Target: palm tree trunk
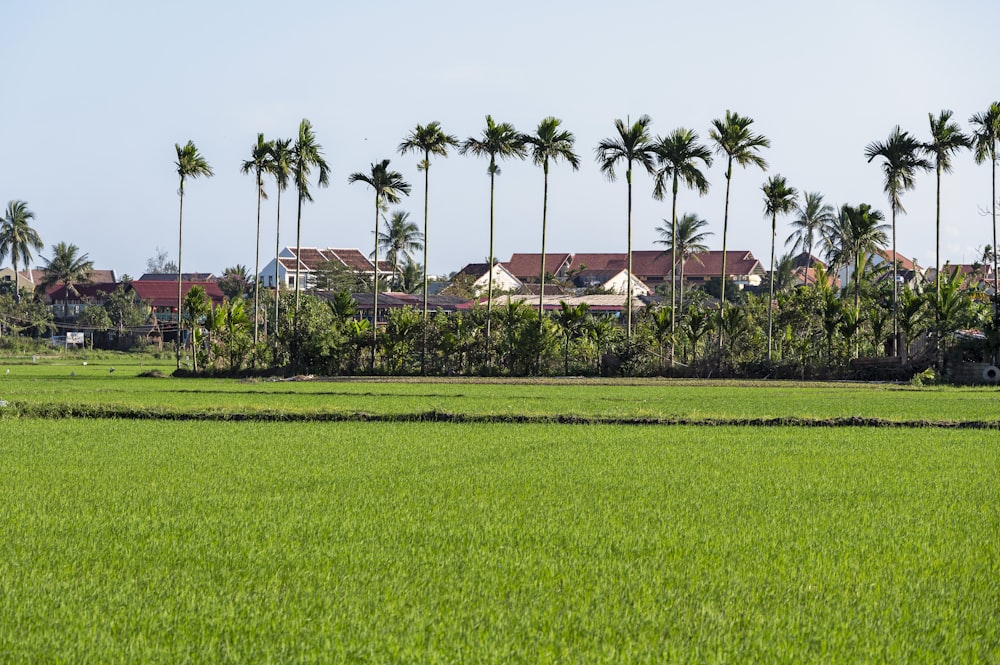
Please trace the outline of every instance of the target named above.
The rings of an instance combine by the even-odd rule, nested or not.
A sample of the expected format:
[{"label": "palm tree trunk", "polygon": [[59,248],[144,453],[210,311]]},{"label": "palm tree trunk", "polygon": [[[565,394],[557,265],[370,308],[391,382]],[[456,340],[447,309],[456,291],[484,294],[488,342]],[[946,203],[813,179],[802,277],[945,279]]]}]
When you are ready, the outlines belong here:
[{"label": "palm tree trunk", "polygon": [[176,340],[175,344],[176,356],[176,367],[180,370],[181,340],[182,284],[182,245],[183,213],[184,179],[181,177],[179,192],[179,235],[177,291],[176,330]]},{"label": "palm tree trunk", "polygon": [[[861,263],[860,258],[860,252],[855,252],[855,267],[854,272],[855,292],[854,296],[855,304],[855,320],[857,321],[860,317],[860,295],[859,291],[860,285],[860,267]],[[855,357],[859,357],[859,351],[858,342],[856,339],[855,346]]]},{"label": "palm tree trunk", "polygon": [[280,211],[281,189],[279,184],[277,191],[276,234],[275,268],[274,283],[275,290],[274,295],[274,319],[272,323],[272,334],[274,335],[275,351],[275,364],[277,363],[278,353],[278,334],[279,304],[280,284],[279,275],[280,235]]},{"label": "palm tree trunk", "polygon": [[491,160],[490,215],[490,236],[489,251],[488,274],[488,295],[487,310],[486,333],[486,359],[488,374],[492,369],[491,342],[491,315],[493,295],[493,273],[494,251],[494,204],[495,182],[495,165]]},{"label": "palm tree trunk", "polygon": [[628,190],[627,231],[627,302],[626,300],[627,315],[626,324],[627,340],[631,341],[632,329],[632,175],[631,162],[630,160],[626,174]]},{"label": "palm tree trunk", "polygon": [[296,253],[295,294],[294,305],[295,309],[294,316],[294,323],[293,327],[296,333],[298,329],[298,316],[301,286],[300,279],[300,271],[301,261],[300,257],[301,243],[301,219],[302,201],[303,197],[300,190],[298,197],[297,214],[296,247]]},{"label": "palm tree trunk", "polygon": [[721,357],[724,346],[724,333],[721,324],[721,317],[725,310],[726,302],[726,296],[725,292],[726,282],[727,237],[728,223],[728,212],[730,193],[732,166],[732,159],[730,156],[727,168],[726,177],[727,182],[725,199],[724,214],[724,225],[723,234],[721,288],[719,338],[720,364],[721,366]]},{"label": "palm tree trunk", "polygon": [[772,362],[773,327],[774,287],[775,251],[776,225],[776,213],[772,213],[772,231],[770,261],[769,291],[768,312],[768,363]]},{"label": "palm tree trunk", "polygon": [[672,203],[672,228],[671,251],[671,319],[670,331],[671,333],[670,356],[671,367],[674,367],[675,347],[675,335],[677,300],[677,234],[677,216],[676,207],[678,191],[678,176],[675,168],[673,176]]},{"label": "palm tree trunk", "polygon": [[427,334],[428,321],[429,317],[428,310],[428,240],[429,182],[429,150],[425,150],[425,158],[424,162],[425,178],[424,222],[423,239],[423,301],[422,305],[423,311],[423,328],[421,354],[421,375],[426,374]]},{"label": "palm tree trunk", "polygon": [[254,351],[252,355],[254,367],[256,367],[257,361],[257,350],[259,327],[259,318],[258,314],[259,300],[259,289],[258,278],[259,272],[260,250],[261,210],[261,188],[262,186],[260,173],[258,173],[257,182],[258,195],[257,200],[257,218],[256,249],[255,267],[254,276],[254,305],[253,309],[254,315]]},{"label": "palm tree trunk", "polygon": [[998,254],[1000,254],[997,245],[997,218],[996,167],[997,161],[995,153],[996,149],[994,145],[994,156],[992,168],[992,220],[993,242],[994,291],[994,318],[997,318],[998,307],[1000,307],[1000,273],[998,273]]},{"label": "palm tree trunk", "polygon": [[374,262],[373,285],[372,347],[371,362],[371,373],[373,376],[375,372],[377,345],[378,290],[378,221],[380,197],[376,192],[375,203],[375,239]]},{"label": "palm tree trunk", "polygon": [[935,266],[935,285],[937,298],[940,299],[940,271],[941,267],[940,256],[940,233],[941,211],[941,166],[939,162],[936,171],[936,243]]},{"label": "palm tree trunk", "polygon": [[892,220],[892,255],[893,279],[892,305],[893,315],[893,337],[892,344],[893,356],[898,356],[898,340],[899,336],[898,321],[898,296],[897,273],[896,248],[896,203],[891,204]]},{"label": "palm tree trunk", "polygon": [[[546,266],[545,264],[546,252],[547,201],[548,185],[548,160],[546,159],[543,168],[544,181],[543,192],[543,209],[542,224],[541,253],[539,306],[538,311],[540,340],[544,327],[544,293]],[[541,355],[541,348],[540,345],[536,363],[540,369]]]}]

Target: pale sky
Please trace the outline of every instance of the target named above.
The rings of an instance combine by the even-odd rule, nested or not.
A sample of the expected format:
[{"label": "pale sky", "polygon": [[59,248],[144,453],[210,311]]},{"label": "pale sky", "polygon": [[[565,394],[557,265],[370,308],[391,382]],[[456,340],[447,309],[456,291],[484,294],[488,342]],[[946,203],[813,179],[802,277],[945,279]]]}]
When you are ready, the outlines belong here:
[{"label": "pale sky", "polygon": [[[995,0],[794,2],[785,0],[695,2],[519,0],[491,4],[458,1],[276,2],[6,0],[0,7],[3,89],[0,107],[0,202],[27,200],[48,256],[54,242],[75,242],[99,267],[139,276],[158,246],[176,260],[178,199],[174,144],[193,140],[216,172],[216,177],[188,182],[185,200],[184,271],[216,272],[239,262],[253,269],[256,215],[254,180],[238,171],[260,131],[268,138],[293,137],[302,118],[310,119],[333,172],[330,188],[313,188],[314,203],[304,206],[302,246],[372,248],[373,194],[361,184],[348,185],[348,175],[387,157],[414,187],[400,207],[423,225],[423,178],[414,155],[398,156],[396,146],[414,126],[436,120],[461,139],[482,134],[486,113],[527,133],[552,114],[576,135],[581,170],[557,164],[550,175],[549,252],[625,251],[627,191],[622,177],[612,184],[599,171],[593,152],[599,141],[613,135],[615,118],[651,116],[654,135],[690,126],[707,142],[710,122],[730,109],[754,119],[754,129],[770,138],[769,171],[737,169],[733,178],[728,248],[750,250],[767,266],[770,222],[763,217],[760,187],[769,174],[780,173],[798,190],[821,191],[832,204],[869,202],[889,215],[879,167],[864,160],[865,145],[886,138],[895,125],[928,139],[928,113],[951,108],[962,125],[1000,96],[996,68],[1000,5]],[[430,273],[447,274],[488,255],[489,185],[485,159],[455,155],[433,161],[430,175]],[[990,168],[964,152],[944,181],[942,259],[970,262],[990,239]],[[542,170],[527,161],[503,163],[496,190],[496,257],[540,250]],[[906,195],[898,229],[898,251],[929,266],[934,258],[934,176],[927,173]],[[682,190],[678,212],[695,212],[709,221],[712,248],[721,249],[725,183],[722,159],[706,172],[713,186],[706,197]],[[636,175],[633,249],[652,249],[670,204],[651,199],[652,178]],[[263,210],[261,267],[273,256],[275,239],[273,183]],[[282,198],[281,244],[294,246],[295,195],[291,189]],[[778,220],[779,256],[789,229],[786,220]]]}]

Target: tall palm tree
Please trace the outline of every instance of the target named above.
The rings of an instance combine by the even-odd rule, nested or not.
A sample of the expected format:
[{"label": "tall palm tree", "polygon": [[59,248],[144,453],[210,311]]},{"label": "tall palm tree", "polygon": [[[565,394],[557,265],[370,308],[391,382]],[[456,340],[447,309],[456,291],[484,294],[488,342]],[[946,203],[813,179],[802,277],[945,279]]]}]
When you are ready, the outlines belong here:
[{"label": "tall palm tree", "polygon": [[[256,143],[252,146],[250,159],[243,161],[241,167],[241,172],[245,174],[254,173],[257,196],[256,252],[254,276],[254,327],[253,338],[255,349],[258,342],[259,328],[259,317],[258,313],[259,299],[259,280],[261,213],[261,201],[267,197],[263,184],[263,175],[269,171],[273,148],[273,141],[265,141],[263,133],[258,133]],[[256,349],[254,355],[256,359]]]},{"label": "tall palm tree", "polygon": [[93,263],[85,252],[81,256],[79,247],[71,243],[60,242],[52,246],[52,259],[43,258],[46,264],[44,268],[44,275],[40,284],[43,289],[47,289],[58,284],[63,284],[69,293],[79,296],[76,285],[90,282],[93,269]]},{"label": "tall palm tree", "polygon": [[377,245],[386,251],[385,258],[392,263],[394,283],[399,284],[399,267],[401,263],[412,262],[411,252],[420,250],[424,247],[423,238],[418,226],[413,222],[409,221],[409,213],[402,210],[395,210],[387,220],[383,214],[384,231],[378,233]]},{"label": "tall palm tree", "polygon": [[[423,159],[418,165],[418,169],[424,172],[425,180],[423,247],[423,319],[426,327],[429,314],[427,301],[428,289],[428,248],[429,174],[431,162],[431,155],[447,157],[449,148],[457,147],[459,142],[456,136],[447,134],[442,130],[439,121],[432,121],[425,126],[418,124],[414,130],[409,133],[399,145],[397,149],[400,154],[404,155],[410,152],[423,153]],[[426,329],[422,350],[422,372],[425,366],[426,345]]]},{"label": "tall palm tree", "polygon": [[374,255],[373,296],[372,342],[371,373],[375,373],[377,329],[378,295],[378,220],[383,202],[387,204],[399,204],[402,195],[409,195],[411,188],[399,172],[389,170],[390,159],[385,159],[378,163],[372,163],[369,173],[357,172],[350,175],[348,180],[350,184],[361,182],[367,184],[375,191],[375,230],[376,238]]},{"label": "tall palm tree", "polygon": [[[665,137],[657,137],[655,144],[655,151],[660,169],[656,173],[653,197],[662,201],[666,188],[666,182],[670,180],[672,196],[671,218],[672,232],[670,247],[677,246],[677,197],[680,182],[690,189],[695,189],[702,196],[708,193],[709,183],[697,165],[699,161],[709,168],[713,161],[710,149],[706,146],[698,143],[698,134],[692,129],[678,128]],[[677,261],[672,256],[671,282],[670,332],[673,340],[676,324]],[[673,342],[671,342],[671,363],[674,356]]]},{"label": "tall palm tree", "polygon": [[[767,170],[767,162],[757,153],[760,149],[770,147],[770,141],[765,136],[751,132],[752,119],[727,110],[724,119],[713,119],[709,135],[715,146],[715,153],[726,158],[726,187],[723,234],[720,317],[726,308],[726,280],[728,213],[733,162],[742,167],[754,165],[763,170]],[[724,337],[720,326],[719,347],[721,352],[724,342]]]},{"label": "tall palm tree", "polygon": [[178,261],[177,310],[177,341],[175,347],[177,368],[180,369],[180,343],[182,324],[182,252],[183,230],[183,206],[186,180],[202,177],[210,177],[215,174],[207,161],[200,153],[193,142],[189,140],[183,147],[175,143],[175,147],[177,160],[175,164],[179,180],[179,238]]},{"label": "tall palm tree", "polygon": [[685,213],[677,220],[675,233],[673,225],[659,227],[657,230],[662,239],[655,242],[665,246],[665,251],[670,253],[674,262],[679,264],[680,275],[679,280],[678,309],[683,310],[683,299],[685,284],[685,263],[692,258],[700,261],[696,255],[709,251],[705,240],[714,233],[704,230],[708,223],[705,219],[699,218],[695,213]]},{"label": "tall palm tree", "polygon": [[941,179],[942,173],[952,173],[951,157],[960,150],[971,146],[971,139],[962,132],[958,124],[951,121],[953,113],[951,110],[942,110],[936,118],[932,113],[928,114],[930,127],[931,141],[925,144],[924,149],[928,155],[933,158],[936,175],[936,230],[935,291],[940,294],[941,281],[940,276],[941,269],[940,248],[941,210]]},{"label": "tall palm tree", "polygon": [[823,230],[834,221],[835,213],[832,205],[824,203],[824,196],[818,192],[804,192],[802,203],[796,203],[795,211],[797,216],[791,221],[792,232],[785,241],[785,245],[792,244],[792,253],[799,249],[807,254],[807,261],[804,284],[808,285],[810,272],[812,265],[812,251]]},{"label": "tall palm tree", "polygon": [[20,291],[17,287],[18,265],[22,264],[27,267],[32,257],[32,250],[39,251],[43,246],[40,236],[30,223],[35,217],[34,213],[28,208],[26,201],[14,200],[8,202],[4,216],[0,222],[0,261],[4,260],[10,252],[14,272],[15,302],[20,302]]},{"label": "tall palm tree", "polygon": [[539,303],[539,328],[540,334],[544,326],[543,307],[545,276],[547,211],[549,164],[564,159],[576,172],[580,163],[578,155],[573,151],[575,137],[571,132],[560,129],[561,120],[550,116],[541,121],[533,135],[527,135],[525,139],[530,148],[533,163],[542,167],[544,176],[542,225]]},{"label": "tall palm tree", "polygon": [[[998,203],[996,187],[997,181],[998,143],[1000,143],[1000,102],[993,102],[985,112],[978,113],[972,116],[969,121],[974,128],[971,138],[975,158],[977,165],[989,159],[992,165],[992,176],[991,207],[993,240],[992,247],[997,249],[997,211]],[[998,270],[997,251],[993,255],[994,283],[994,294],[1000,294],[1000,274]],[[995,295],[994,310],[996,316],[997,300],[1000,295]]]},{"label": "tall palm tree", "polygon": [[[774,174],[762,187],[764,198],[764,208],[765,216],[770,216],[772,225],[771,234],[770,274],[774,274],[775,266],[776,220],[778,214],[787,214],[795,210],[798,193],[796,189],[788,185],[786,180],[782,175]],[[772,361],[774,278],[769,278],[768,324],[768,362]]]},{"label": "tall palm tree", "polygon": [[490,115],[487,115],[485,128],[480,138],[469,137],[462,143],[459,151],[461,155],[471,154],[475,156],[489,157],[488,173],[490,177],[490,237],[488,293],[486,328],[486,348],[487,366],[492,368],[492,359],[490,351],[491,339],[491,318],[493,286],[494,248],[494,207],[495,177],[500,174],[497,158],[504,159],[513,158],[522,159],[526,157],[525,137],[521,134],[509,123],[495,123]]},{"label": "tall palm tree", "polygon": [[[281,192],[287,188],[291,174],[291,139],[277,139],[272,142],[270,157],[267,170],[269,174],[275,178],[277,195],[276,204],[276,229],[274,295],[274,316],[272,329],[276,334],[279,318],[279,300],[280,290],[279,269],[280,243],[280,226]],[[275,334],[276,350],[278,345],[277,335]]]},{"label": "tall palm tree", "polygon": [[913,189],[915,185],[915,175],[918,170],[929,170],[931,166],[930,162],[922,156],[922,143],[896,125],[885,142],[871,142],[864,151],[869,163],[877,157],[883,158],[882,168],[884,179],[884,190],[890,201],[892,237],[893,296],[892,300],[893,318],[893,345],[894,355],[899,351],[896,347],[899,333],[898,310],[898,262],[896,254],[896,223],[897,213],[906,213],[900,198],[903,192]]},{"label": "tall palm tree", "polygon": [[308,119],[303,119],[300,124],[297,138],[291,148],[288,162],[291,175],[298,194],[297,199],[296,264],[295,287],[295,329],[297,330],[299,303],[299,297],[301,290],[301,262],[299,258],[301,249],[301,224],[302,206],[304,201],[313,201],[309,188],[309,177],[314,167],[318,170],[317,185],[324,187],[329,184],[330,169],[322,154],[322,147],[316,140],[311,124]]},{"label": "tall palm tree", "polygon": [[602,171],[611,182],[616,179],[615,166],[621,162],[626,163],[626,178],[628,194],[627,213],[627,297],[626,336],[630,341],[632,332],[632,201],[633,163],[638,163],[652,176],[655,172],[655,147],[649,132],[651,118],[644,114],[634,123],[615,119],[616,136],[602,140],[595,149],[596,157]]}]

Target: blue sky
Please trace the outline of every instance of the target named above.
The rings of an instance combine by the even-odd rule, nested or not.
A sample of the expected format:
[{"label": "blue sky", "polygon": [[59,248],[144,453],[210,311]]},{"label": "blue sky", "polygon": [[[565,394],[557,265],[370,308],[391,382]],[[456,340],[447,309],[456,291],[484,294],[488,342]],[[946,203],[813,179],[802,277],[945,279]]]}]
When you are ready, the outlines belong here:
[{"label": "blue sky", "polygon": [[[596,143],[613,134],[614,118],[650,114],[654,135],[689,126],[707,140],[709,123],[731,109],[755,119],[755,128],[770,138],[769,171],[737,170],[732,181],[729,248],[751,250],[767,264],[770,223],[763,218],[760,186],[769,174],[780,173],[798,190],[821,191],[832,204],[868,202],[888,214],[879,167],[864,160],[865,144],[886,138],[895,124],[926,139],[929,113],[951,108],[962,125],[997,98],[995,38],[1000,6],[990,0],[861,2],[722,1],[713,3],[549,1],[493,3],[372,1],[368,2],[75,2],[3,2],[0,13],[4,92],[0,107],[0,200],[26,199],[47,248],[58,241],[74,242],[100,266],[138,276],[157,247],[177,255],[177,205],[174,144],[193,140],[217,172],[214,178],[189,183],[185,200],[184,269],[217,272],[238,262],[253,268],[256,210],[253,179],[238,172],[257,136],[293,137],[301,118],[310,118],[333,172],[330,188],[313,190],[315,202],[303,209],[303,245],[372,248],[373,195],[360,184],[348,185],[348,176],[386,157],[414,186],[401,207],[422,224],[423,189],[416,156],[398,156],[396,146],[416,124],[436,120],[461,139],[481,134],[486,113],[527,133],[552,114],[577,136],[581,170],[556,165],[551,175],[549,251],[625,251],[625,182],[609,183],[593,161]],[[454,155],[434,161],[431,172],[430,273],[447,273],[488,255],[489,185],[485,160]],[[990,241],[990,171],[965,152],[944,182],[943,258],[968,262]],[[539,251],[542,173],[529,162],[504,163],[496,186],[497,256]],[[934,255],[934,177],[927,173],[903,199],[908,213],[898,221],[898,251],[929,266]],[[636,176],[634,249],[652,249],[670,204],[651,199],[651,178]],[[721,159],[707,172],[713,188],[706,197],[682,191],[678,210],[695,212],[709,221],[713,246],[720,249],[725,182]],[[274,196],[264,207],[262,265],[274,250]],[[294,193],[282,200],[282,245],[294,245]],[[788,233],[787,222],[779,220],[779,247]]]}]

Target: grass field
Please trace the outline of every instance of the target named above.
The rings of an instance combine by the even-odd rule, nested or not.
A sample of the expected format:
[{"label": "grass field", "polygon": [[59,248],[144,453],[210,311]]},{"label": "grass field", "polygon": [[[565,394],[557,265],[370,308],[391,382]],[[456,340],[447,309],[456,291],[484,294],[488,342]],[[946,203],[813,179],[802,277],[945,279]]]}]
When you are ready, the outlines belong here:
[{"label": "grass field", "polygon": [[16,415],[18,405],[117,404],[181,411],[418,413],[439,408],[453,413],[636,416],[690,413],[729,418],[760,408],[771,414],[827,418],[857,408],[890,420],[996,421],[998,391],[861,385],[636,383],[629,385],[419,382],[254,383],[134,378],[140,368],[94,361],[79,370],[52,364],[0,366],[0,399],[9,400],[0,425],[0,662],[261,662],[558,663],[765,662],[994,662],[1000,659],[1000,452],[995,431],[930,427],[742,427],[410,422],[207,422],[125,418],[41,418]]}]

